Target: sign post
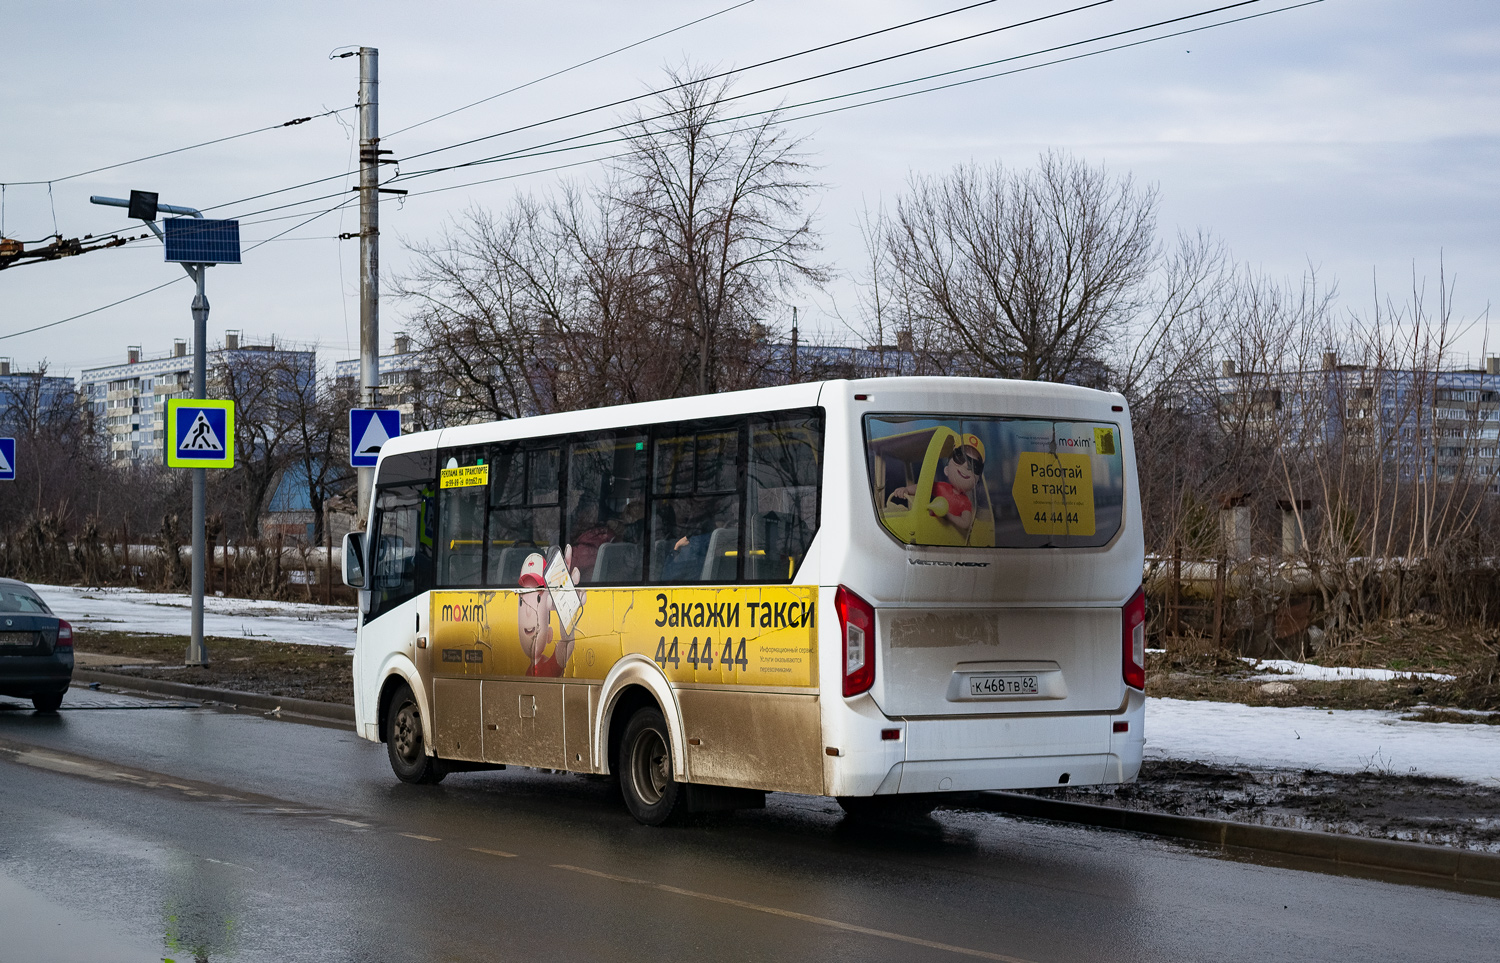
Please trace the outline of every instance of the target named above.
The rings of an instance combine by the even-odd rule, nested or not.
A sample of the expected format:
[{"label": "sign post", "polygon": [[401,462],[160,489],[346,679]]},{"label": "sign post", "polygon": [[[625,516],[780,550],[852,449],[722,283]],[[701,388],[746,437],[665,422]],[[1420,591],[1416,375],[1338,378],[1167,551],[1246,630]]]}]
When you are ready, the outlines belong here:
[{"label": "sign post", "polygon": [[0,438],[0,481],[14,481],[17,473],[16,466],[16,443],[14,438]]},{"label": "sign post", "polygon": [[357,468],[372,468],[376,466],[380,450],[385,442],[401,435],[400,411],[396,409],[351,409],[349,417],[350,465]]},{"label": "sign post", "polygon": [[[221,429],[215,436],[223,448],[218,451],[200,448],[178,449],[176,466],[194,468],[192,491],[193,520],[191,636],[186,661],[188,665],[206,665],[208,660],[203,641],[203,605],[206,565],[206,467],[231,467],[233,463],[233,415],[231,402],[207,402],[206,353],[206,323],[210,309],[205,290],[206,268],[218,264],[240,264],[239,221],[208,219],[197,209],[159,203],[158,193],[133,190],[129,199],[91,196],[90,203],[127,208],[129,217],[142,220],[164,243],[164,261],[179,263],[195,283],[196,291],[190,308],[194,324],[193,393],[203,422]],[[199,418],[193,417],[184,425],[185,441],[207,444],[209,432],[193,432]],[[168,466],[177,440],[175,422],[166,434]],[[155,222],[160,213],[179,215],[165,220],[165,230]],[[225,405],[229,405],[228,415],[210,414]]]}]

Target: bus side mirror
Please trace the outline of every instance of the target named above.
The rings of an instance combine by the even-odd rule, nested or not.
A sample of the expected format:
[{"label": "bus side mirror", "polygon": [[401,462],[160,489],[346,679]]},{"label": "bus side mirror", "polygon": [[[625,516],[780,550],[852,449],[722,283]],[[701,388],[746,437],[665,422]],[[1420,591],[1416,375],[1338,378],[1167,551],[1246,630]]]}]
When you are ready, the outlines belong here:
[{"label": "bus side mirror", "polygon": [[363,588],[366,583],[364,559],[365,544],[363,532],[350,532],[345,534],[343,542],[343,560],[342,569],[344,583],[353,588]]}]

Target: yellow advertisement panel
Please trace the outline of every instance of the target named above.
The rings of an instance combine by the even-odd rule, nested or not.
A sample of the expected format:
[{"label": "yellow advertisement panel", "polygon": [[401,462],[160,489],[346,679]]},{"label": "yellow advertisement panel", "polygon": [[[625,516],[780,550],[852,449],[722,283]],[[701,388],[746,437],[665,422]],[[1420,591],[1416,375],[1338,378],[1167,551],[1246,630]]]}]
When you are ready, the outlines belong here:
[{"label": "yellow advertisement panel", "polygon": [[484,465],[449,468],[442,469],[440,473],[440,488],[445,489],[488,485],[489,478],[489,465]]},{"label": "yellow advertisement panel", "polygon": [[541,586],[535,588],[432,592],[430,617],[433,673],[440,676],[499,677],[527,676],[601,681],[617,661],[630,652],[655,660],[672,682],[809,688],[817,685],[816,649],[817,589],[812,586],[753,586],[726,588],[577,588],[578,611],[569,631],[559,619],[557,593]]},{"label": "yellow advertisement panel", "polygon": [[1087,454],[1057,454],[1026,452],[1020,454],[1012,491],[1023,529],[1028,534],[1093,535],[1096,528],[1091,460]]}]

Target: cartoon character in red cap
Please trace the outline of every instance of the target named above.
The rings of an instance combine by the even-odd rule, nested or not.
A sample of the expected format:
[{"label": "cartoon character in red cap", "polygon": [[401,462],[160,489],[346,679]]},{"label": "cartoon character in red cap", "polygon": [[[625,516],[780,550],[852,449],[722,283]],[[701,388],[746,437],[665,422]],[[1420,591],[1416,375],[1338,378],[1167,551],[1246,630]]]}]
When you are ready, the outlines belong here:
[{"label": "cartoon character in red cap", "polygon": [[[984,468],[985,449],[982,441],[976,434],[960,435],[959,442],[940,471],[945,480],[935,480],[932,489],[932,496],[928,503],[928,515],[942,519],[967,537],[974,520],[974,509],[971,495],[978,484]],[[916,494],[917,485],[913,484],[897,490],[895,499],[909,504]]]},{"label": "cartoon character in red cap", "polygon": [[[552,615],[557,609],[557,603],[547,581],[548,562],[541,553],[533,553],[525,559],[519,578],[520,583],[518,622],[520,645],[531,661],[525,675],[539,677],[561,677],[573,650],[577,621],[576,610],[567,618],[560,616],[561,631],[551,655],[545,655],[548,645],[553,642]],[[573,567],[572,547],[568,546],[560,559],[554,557],[554,565],[561,565],[565,573],[571,575],[571,582],[560,588],[577,596],[576,609],[582,607],[587,593],[573,588],[580,579],[580,571]]]},{"label": "cartoon character in red cap", "polygon": [[983,472],[985,451],[982,440],[973,434],[963,434],[960,446],[955,448],[943,470],[946,481],[936,481],[933,486],[933,496],[929,504],[929,514],[943,518],[967,535],[974,521],[974,510],[971,496]]}]

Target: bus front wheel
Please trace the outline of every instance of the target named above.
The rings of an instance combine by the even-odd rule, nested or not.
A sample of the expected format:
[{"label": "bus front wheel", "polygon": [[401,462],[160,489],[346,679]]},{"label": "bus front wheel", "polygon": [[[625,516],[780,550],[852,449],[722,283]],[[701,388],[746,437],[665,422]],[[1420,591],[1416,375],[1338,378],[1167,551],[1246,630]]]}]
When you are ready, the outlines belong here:
[{"label": "bus front wheel", "polygon": [[415,784],[434,784],[440,782],[446,774],[439,760],[427,754],[424,740],[420,708],[410,687],[403,685],[393,693],[387,709],[386,726],[388,755],[393,771],[404,782]]},{"label": "bus front wheel", "polygon": [[679,818],[685,809],[686,797],[682,784],[673,779],[670,735],[664,716],[657,708],[642,708],[630,718],[621,740],[616,769],[622,794],[628,810],[640,823],[657,827]]}]

